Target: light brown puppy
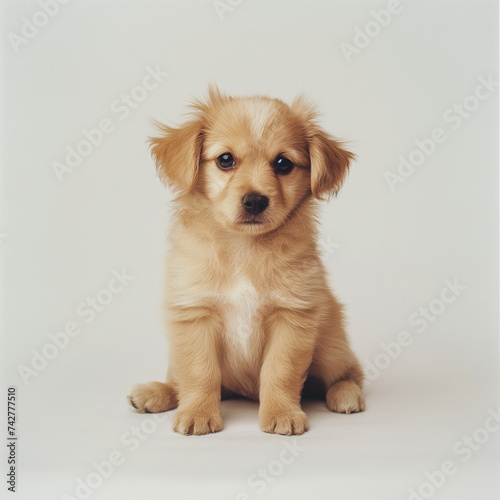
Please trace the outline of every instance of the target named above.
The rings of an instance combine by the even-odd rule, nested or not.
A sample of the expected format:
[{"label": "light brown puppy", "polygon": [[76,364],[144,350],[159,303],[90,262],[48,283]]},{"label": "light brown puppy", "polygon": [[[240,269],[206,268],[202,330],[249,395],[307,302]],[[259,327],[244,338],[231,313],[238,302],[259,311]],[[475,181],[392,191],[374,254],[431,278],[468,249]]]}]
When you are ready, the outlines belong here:
[{"label": "light brown puppy", "polygon": [[362,370],[348,343],[343,325],[342,309],[328,287],[325,270],[318,253],[315,213],[316,201],[339,190],[353,155],[317,125],[315,111],[300,97],[289,106],[279,100],[260,96],[233,98],[211,88],[207,102],[195,102],[192,119],[180,128],[161,126],[161,136],[151,139],[152,153],[157,162],[161,179],[177,190],[176,211],[170,237],[172,247],[169,254],[166,306],[170,355],[166,383],[154,382],[134,386],[129,397],[131,404],[141,412],[162,412],[178,407],[173,420],[174,431],[184,434],[204,434],[222,430],[221,394],[237,394],[260,402],[259,418],[262,431],[287,435],[300,434],[308,430],[307,418],[301,407],[301,393],[306,379],[319,381],[329,410],[344,413],[363,411]]}]

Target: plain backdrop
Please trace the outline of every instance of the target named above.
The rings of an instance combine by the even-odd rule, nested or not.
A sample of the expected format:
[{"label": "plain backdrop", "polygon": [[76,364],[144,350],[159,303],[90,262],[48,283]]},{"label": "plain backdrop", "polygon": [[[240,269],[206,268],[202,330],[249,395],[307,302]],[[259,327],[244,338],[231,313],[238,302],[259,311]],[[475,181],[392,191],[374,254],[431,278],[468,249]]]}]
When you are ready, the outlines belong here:
[{"label": "plain backdrop", "polygon": [[[235,499],[239,498],[385,500],[415,498],[453,499],[498,498],[498,433],[491,416],[498,411],[498,82],[498,48],[498,3],[492,0],[430,1],[181,0],[47,1],[3,0],[2,5],[2,143],[0,250],[2,265],[2,393],[17,386],[18,499]],[[263,434],[258,427],[258,404],[246,401],[222,402],[225,429],[220,434],[186,438],[171,431],[171,412],[160,422],[131,410],[125,396],[133,383],[165,379],[167,350],[161,308],[171,193],[160,184],[146,144],[154,118],[172,125],[182,123],[190,99],[204,96],[211,81],[230,94],[266,94],[288,101],[301,92],[317,105],[324,128],[347,142],[358,157],[339,196],[321,207],[320,245],[334,290],[347,309],[349,338],[372,379],[366,388],[367,412],[351,416],[331,414],[321,402],[305,403],[312,430],[297,439]],[[57,177],[53,164],[65,164],[69,149],[79,148],[87,154],[72,170]],[[48,346],[70,321],[80,329],[61,349]],[[105,292],[114,271],[129,277],[121,293]],[[411,156],[412,162],[392,190],[386,176]],[[95,147],[81,142],[103,122],[109,133],[93,135]],[[95,297],[106,303],[90,314],[87,301]],[[149,71],[158,75],[145,80],[149,90],[139,89]],[[2,480],[0,497],[7,498],[7,483]],[[2,453],[2,478],[7,470],[7,456]],[[7,435],[3,410],[1,435]],[[435,131],[441,142],[428,143]],[[417,141],[429,152],[419,155]]]}]

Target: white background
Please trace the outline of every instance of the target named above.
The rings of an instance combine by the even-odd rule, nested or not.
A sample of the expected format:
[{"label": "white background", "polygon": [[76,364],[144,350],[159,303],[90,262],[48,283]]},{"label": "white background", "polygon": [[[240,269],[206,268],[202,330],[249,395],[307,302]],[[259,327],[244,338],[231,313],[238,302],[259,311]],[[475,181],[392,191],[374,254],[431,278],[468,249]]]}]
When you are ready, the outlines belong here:
[{"label": "white background", "polygon": [[[410,488],[436,499],[498,498],[498,434],[480,431],[492,410],[498,411],[498,87],[455,129],[442,115],[475,92],[480,76],[498,81],[498,7],[496,1],[401,1],[400,11],[349,63],[339,45],[354,42],[356,27],[363,28],[388,2],[244,0],[220,19],[211,1],[70,1],[16,51],[11,40],[42,9],[36,1],[2,1],[2,217],[0,221],[2,272],[2,394],[10,384],[18,389],[18,498],[43,500],[77,496],[77,479],[95,478],[92,462],[103,462],[114,450],[123,460],[92,492],[91,499],[234,499],[238,498],[385,500],[410,498]],[[233,95],[263,93],[289,101],[303,91],[319,108],[325,129],[349,142],[358,158],[339,197],[323,207],[320,230],[333,289],[347,308],[350,338],[363,364],[384,362],[383,348],[405,330],[412,339],[366,388],[367,412],[355,416],[331,414],[321,402],[305,403],[312,430],[294,441],[300,451],[291,463],[279,464],[282,448],[295,439],[264,434],[258,429],[257,402],[231,401],[221,404],[226,427],[220,434],[186,438],[171,431],[171,412],[161,424],[128,408],[125,397],[132,383],[165,379],[166,351],[161,312],[164,261],[171,194],[158,182],[146,142],[153,118],[175,125],[182,122],[188,100],[203,96],[210,81]],[[74,147],[105,117],[116,127],[61,183],[55,176],[53,162],[64,162],[67,146]],[[392,192],[384,173],[397,171],[399,154],[406,158],[435,128],[442,128],[447,139]],[[18,366],[31,367],[32,359],[68,321],[75,321],[82,330],[46,367],[23,383]],[[105,288],[115,269],[135,277],[89,324],[76,312],[79,305]],[[141,82],[148,70],[157,66],[170,73],[124,120],[110,105]],[[420,333],[408,317],[439,297],[447,279],[467,287]],[[446,461],[454,462],[454,471],[439,488],[422,485]],[[457,443],[473,433],[482,442],[475,451]],[[130,433],[140,426],[147,432],[137,448],[130,442]],[[267,471],[269,481],[255,482],[260,470]],[[7,496],[7,484],[2,480],[0,497]],[[8,470],[3,451],[1,471]]]}]

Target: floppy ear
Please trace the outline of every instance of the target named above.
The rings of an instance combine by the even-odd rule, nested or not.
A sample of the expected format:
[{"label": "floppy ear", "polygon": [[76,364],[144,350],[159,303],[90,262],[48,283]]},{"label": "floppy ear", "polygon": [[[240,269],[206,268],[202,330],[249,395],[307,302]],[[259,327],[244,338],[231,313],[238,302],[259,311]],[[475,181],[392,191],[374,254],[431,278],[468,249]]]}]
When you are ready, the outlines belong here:
[{"label": "floppy ear", "polygon": [[317,125],[317,119],[318,115],[315,109],[312,105],[303,95],[298,95],[291,104],[291,109],[305,125],[308,138],[310,162],[311,168],[311,190],[314,196],[319,199],[329,195],[335,194],[340,188],[347,173],[350,162],[355,158],[355,155],[345,149],[343,143],[330,136]]},{"label": "floppy ear", "polygon": [[185,192],[189,192],[194,186],[199,169],[203,138],[202,123],[200,118],[193,120],[178,128],[174,128],[156,123],[162,135],[159,137],[153,137],[149,139],[151,151],[152,155],[156,162],[160,179],[173,187]]},{"label": "floppy ear", "polygon": [[310,139],[309,144],[309,149],[311,168],[311,189],[314,196],[319,199],[337,193],[340,189],[347,173],[351,161],[355,158],[354,154],[346,150],[341,142],[334,139],[321,130],[317,129]]}]

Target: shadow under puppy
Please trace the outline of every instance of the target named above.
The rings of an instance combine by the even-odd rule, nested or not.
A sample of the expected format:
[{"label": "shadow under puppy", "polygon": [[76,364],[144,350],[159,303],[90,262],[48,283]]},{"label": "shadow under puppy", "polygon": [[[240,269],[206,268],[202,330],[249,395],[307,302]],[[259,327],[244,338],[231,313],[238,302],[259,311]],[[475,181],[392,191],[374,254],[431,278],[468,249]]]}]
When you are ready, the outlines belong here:
[{"label": "shadow under puppy", "polygon": [[129,397],[131,404],[141,412],[162,412],[178,407],[173,420],[173,429],[182,434],[203,434],[220,431],[223,427],[220,406],[221,394],[235,394],[260,401],[259,416],[261,429],[266,432],[288,435],[301,434],[309,429],[307,418],[301,407],[301,392],[307,378],[319,381],[329,410],[344,413],[363,411],[362,370],[349,345],[343,325],[342,309],[328,287],[325,270],[318,253],[315,213],[316,201],[339,190],[354,155],[317,125],[315,111],[300,96],[290,105],[268,97],[230,97],[210,88],[208,100],[194,103],[192,119],[178,129],[160,125],[161,135],[151,139],[152,154],[158,164],[160,178],[177,190],[176,207],[170,238],[172,246],[168,258],[167,294],[165,302],[170,348],[167,381],[134,385]]}]

